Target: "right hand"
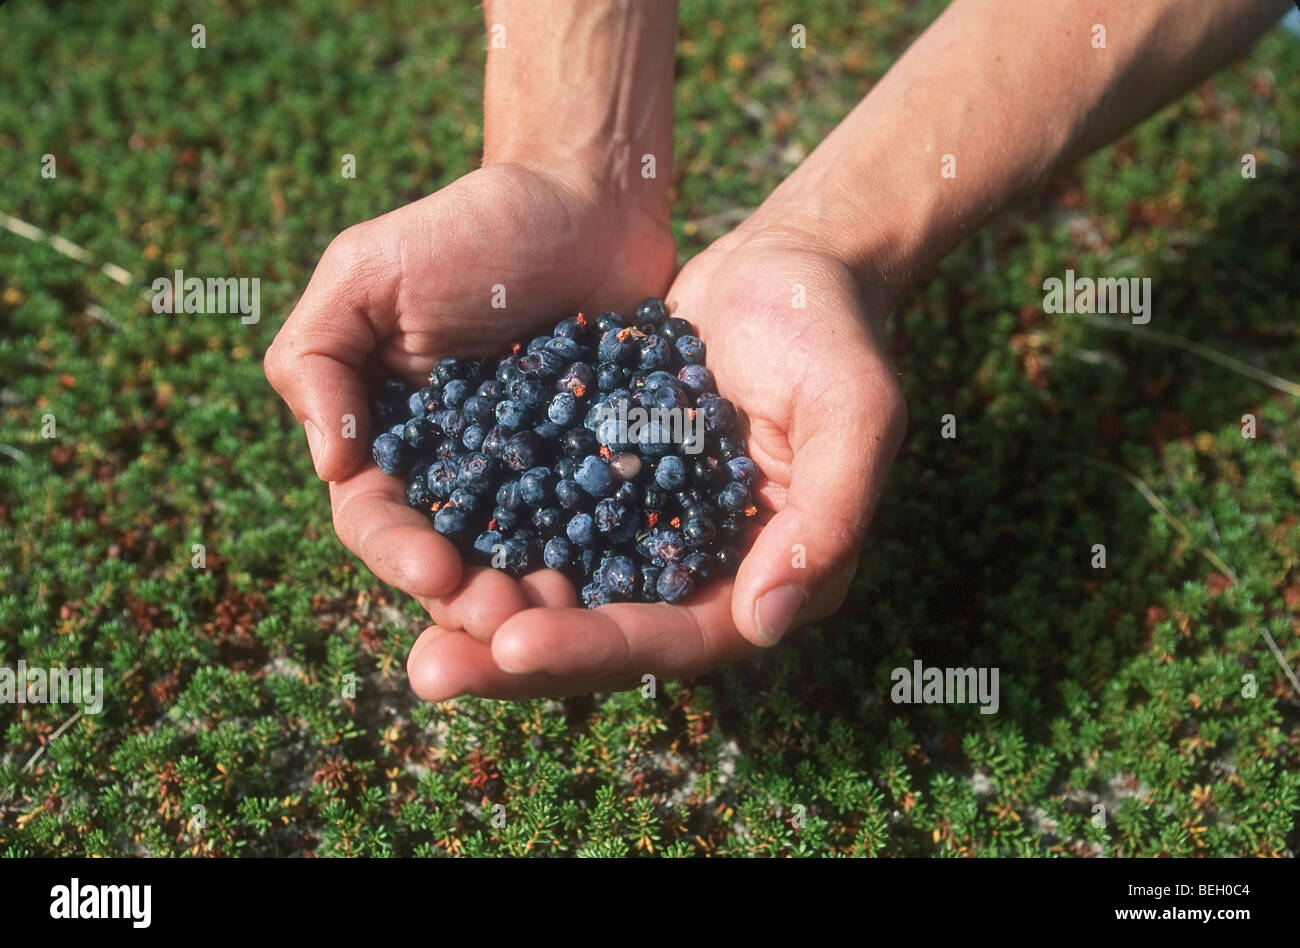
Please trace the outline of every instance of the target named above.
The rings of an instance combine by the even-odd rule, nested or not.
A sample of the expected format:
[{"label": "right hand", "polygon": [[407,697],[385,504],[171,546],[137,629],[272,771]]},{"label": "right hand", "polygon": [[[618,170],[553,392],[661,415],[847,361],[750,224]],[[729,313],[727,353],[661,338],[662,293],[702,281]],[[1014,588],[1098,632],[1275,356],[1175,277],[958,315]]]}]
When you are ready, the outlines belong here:
[{"label": "right hand", "polygon": [[[441,628],[466,632],[485,643],[503,618],[532,605],[575,605],[576,595],[567,579],[547,571],[517,581],[493,569],[466,570],[454,545],[434,530],[425,515],[404,504],[404,480],[383,474],[370,458],[370,386],[389,375],[420,384],[441,357],[495,356],[513,342],[524,342],[577,312],[626,311],[644,297],[664,294],[675,271],[675,251],[665,209],[639,207],[624,193],[567,175],[504,163],[485,166],[424,199],[343,231],[326,249],[304,293],[265,355],[265,374],[305,429],[315,471],[329,484],[336,534],[380,579],[418,598]],[[496,283],[505,286],[506,306],[495,310],[491,304]],[[355,438],[343,438],[344,415],[355,416]]]}]

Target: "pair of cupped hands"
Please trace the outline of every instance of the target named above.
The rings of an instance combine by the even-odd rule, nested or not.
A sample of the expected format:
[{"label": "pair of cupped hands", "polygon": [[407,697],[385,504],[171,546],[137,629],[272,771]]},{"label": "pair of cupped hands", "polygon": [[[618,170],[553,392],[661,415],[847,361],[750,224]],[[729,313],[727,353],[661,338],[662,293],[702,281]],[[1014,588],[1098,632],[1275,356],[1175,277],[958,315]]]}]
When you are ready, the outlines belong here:
[{"label": "pair of cupped hands", "polygon": [[[779,641],[791,627],[825,617],[841,605],[853,579],[869,517],[906,426],[904,401],[879,339],[885,297],[863,292],[846,263],[820,250],[808,234],[785,232],[779,208],[755,216],[677,270],[674,241],[664,213],[640,206],[631,192],[532,166],[486,165],[424,199],[346,230],[328,246],[299,302],[265,355],[265,374],[304,428],[316,473],[329,484],[335,532],[380,579],[417,598],[432,619],[409,653],[407,671],[415,694],[435,702],[466,694],[508,700],[633,687],[648,675],[681,679]],[[625,603],[584,610],[568,578],[545,568],[521,578],[463,562],[453,544],[433,530],[424,514],[404,504],[404,481],[381,473],[369,456],[369,394],[376,379],[395,374],[420,384],[441,357],[494,356],[577,313],[629,312],[646,296],[663,296],[673,314],[691,321],[704,341],[719,391],[743,411],[750,454],[764,475],[756,492],[760,527],[734,578],[710,582],[681,605]],[[495,285],[506,287],[506,307],[491,306]],[[355,434],[345,438],[345,415],[355,418]]]}]

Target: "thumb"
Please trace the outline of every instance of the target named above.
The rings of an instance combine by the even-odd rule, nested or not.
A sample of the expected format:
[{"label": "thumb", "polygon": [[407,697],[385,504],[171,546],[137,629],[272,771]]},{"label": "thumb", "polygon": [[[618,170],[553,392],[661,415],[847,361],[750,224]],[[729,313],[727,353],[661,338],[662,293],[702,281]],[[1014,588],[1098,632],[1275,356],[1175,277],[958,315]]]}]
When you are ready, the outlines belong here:
[{"label": "thumb", "polygon": [[393,317],[396,290],[395,271],[352,228],[339,235],[324,252],[304,294],[267,351],[264,361],[265,375],[303,427],[316,472],[325,481],[339,481],[354,473],[365,462],[369,437],[369,403],[361,368],[378,343],[377,323]]},{"label": "thumb", "polygon": [[762,529],[738,571],[732,604],[733,620],[742,636],[755,645],[773,646],[795,625],[827,616],[841,605],[855,574],[866,527],[906,427],[906,405],[893,377],[883,376],[878,384],[864,386],[857,404],[832,406],[823,403],[797,407],[794,430],[808,432],[795,447],[784,505]]}]

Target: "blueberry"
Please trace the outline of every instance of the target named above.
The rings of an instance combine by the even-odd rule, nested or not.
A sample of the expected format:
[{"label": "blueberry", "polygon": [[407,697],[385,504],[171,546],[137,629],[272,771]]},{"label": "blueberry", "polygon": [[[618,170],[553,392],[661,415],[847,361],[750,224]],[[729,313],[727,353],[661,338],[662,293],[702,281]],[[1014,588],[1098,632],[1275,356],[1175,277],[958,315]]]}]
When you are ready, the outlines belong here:
[{"label": "blueberry", "polygon": [[603,362],[598,366],[596,375],[597,387],[602,391],[608,391],[627,384],[632,374],[630,368],[609,362]]},{"label": "blueberry", "polygon": [[656,586],[656,590],[661,598],[666,602],[674,604],[683,600],[692,591],[693,585],[691,574],[687,568],[677,563],[671,563],[660,572]]},{"label": "blueberry", "polygon": [[660,529],[650,535],[647,544],[648,549],[652,556],[666,562],[675,562],[686,554],[686,545],[680,533],[671,529]]},{"label": "blueberry", "polygon": [[461,411],[465,418],[472,424],[487,428],[496,422],[495,403],[491,398],[479,395],[473,395],[466,399],[461,407]]},{"label": "blueberry", "polygon": [[478,506],[478,497],[472,492],[463,488],[456,488],[451,494],[448,500],[448,504],[463,508],[469,512],[473,512]]},{"label": "blueberry", "polygon": [[647,375],[642,386],[643,390],[647,392],[652,392],[666,385],[677,385],[677,378],[671,373],[661,370],[655,370]]},{"label": "blueberry", "polygon": [[514,529],[518,526],[520,519],[519,513],[515,510],[509,509],[503,506],[499,505],[492,512],[492,521],[495,525],[495,528],[506,531]]},{"label": "blueberry", "polygon": [[440,460],[456,460],[464,453],[463,448],[463,442],[459,441],[453,437],[444,437],[435,447],[433,451],[433,457]]},{"label": "blueberry", "polygon": [[421,389],[414,394],[411,398],[418,398],[423,405],[426,413],[432,412],[442,406],[441,397],[441,386],[430,385]]},{"label": "blueberry", "polygon": [[606,312],[599,315],[596,320],[595,325],[596,332],[601,335],[613,329],[619,329],[624,328],[626,324],[621,315],[615,312]]},{"label": "blueberry", "polygon": [[469,425],[467,420],[457,409],[447,408],[435,414],[434,421],[445,434],[451,437],[458,438],[462,436],[465,429]]},{"label": "blueberry", "polygon": [[655,483],[665,490],[674,491],[682,487],[685,482],[686,470],[681,457],[674,455],[669,455],[660,459],[655,468]]},{"label": "blueberry", "polygon": [[581,346],[576,340],[566,337],[558,336],[550,339],[545,346],[544,349],[560,357],[563,363],[569,363],[578,357]]},{"label": "blueberry", "polygon": [[434,526],[437,531],[445,535],[457,534],[463,532],[468,525],[470,512],[464,508],[450,504],[441,507],[434,516]]},{"label": "blueberry", "polygon": [[475,550],[487,556],[495,555],[496,549],[502,542],[502,536],[500,532],[491,529],[483,532],[475,539],[473,546]]},{"label": "blueberry", "polygon": [[670,386],[662,386],[647,394],[648,408],[661,411],[684,411],[690,407],[685,391],[674,384]]},{"label": "blueberry", "polygon": [[670,349],[668,343],[661,337],[657,335],[649,335],[640,340],[638,359],[638,364],[641,369],[651,371],[666,368],[670,363]]},{"label": "blueberry", "polygon": [[716,382],[711,371],[703,365],[686,365],[678,372],[678,379],[681,384],[689,393],[698,398],[703,394],[716,392]]},{"label": "blueberry", "polygon": [[417,475],[408,485],[405,492],[405,502],[410,506],[417,509],[428,509],[434,499],[432,494],[428,491],[422,475]]},{"label": "blueberry", "polygon": [[477,451],[481,450],[486,433],[484,429],[481,425],[473,424],[466,428],[462,438],[462,442],[467,449],[471,451]]},{"label": "blueberry", "polygon": [[560,338],[578,339],[585,334],[585,319],[580,322],[578,318],[574,317],[563,320],[555,325],[553,332],[553,336]]},{"label": "blueberry", "polygon": [[426,413],[426,408],[420,392],[418,391],[409,395],[407,406],[408,413],[413,418],[421,416]]},{"label": "blueberry", "polygon": [[694,328],[688,321],[675,317],[669,317],[658,330],[658,334],[671,344],[675,343],[676,339],[684,335],[694,335]]},{"label": "blueberry", "polygon": [[577,468],[577,464],[573,458],[565,456],[560,458],[551,466],[554,472],[557,480],[571,480],[573,475]]},{"label": "blueberry", "polygon": [[500,457],[511,434],[511,430],[504,426],[498,425],[489,429],[486,434],[480,450],[487,455],[495,459]]},{"label": "blueberry", "polygon": [[528,470],[519,480],[520,493],[525,503],[534,506],[541,506],[552,494],[553,476],[549,468],[539,466]]},{"label": "blueberry", "polygon": [[577,401],[574,395],[566,391],[555,395],[548,406],[547,415],[550,420],[558,425],[568,426],[572,424],[577,414]]},{"label": "blueberry", "polygon": [[530,541],[530,536],[521,530],[505,541],[504,546],[506,561],[506,568],[518,574],[527,571],[534,562],[534,546]]},{"label": "blueberry", "polygon": [[657,583],[659,577],[662,571],[660,567],[651,566],[647,566],[642,569],[641,595],[646,601],[653,602],[658,600]]},{"label": "blueberry", "polygon": [[505,396],[505,384],[496,378],[483,381],[478,387],[476,392],[477,396],[487,399],[490,403],[494,403]]},{"label": "blueberry", "polygon": [[691,463],[691,479],[694,484],[703,487],[713,486],[725,480],[729,475],[716,458],[704,456],[697,456]]},{"label": "blueberry", "polygon": [[[756,477],[757,469],[755,464],[749,457],[742,455],[736,455],[727,460],[727,468],[729,476],[735,481],[744,484],[751,484]],[[723,448],[720,439],[719,448]]]},{"label": "blueberry", "polygon": [[602,363],[615,363],[623,365],[630,365],[637,357],[637,348],[629,339],[625,331],[620,329],[607,331],[601,338],[597,350],[597,356]]},{"label": "blueberry", "polygon": [[578,513],[571,518],[566,527],[566,535],[571,542],[580,546],[587,547],[594,545],[596,535],[594,518],[588,513]]},{"label": "blueberry", "polygon": [[718,492],[717,499],[718,506],[724,511],[731,513],[737,513],[742,511],[748,506],[749,498],[749,489],[741,482],[734,481],[727,484]]},{"label": "blueberry", "polygon": [[642,456],[653,459],[660,458],[672,452],[674,448],[671,429],[667,428],[659,421],[653,418],[640,427],[638,439],[638,447]]},{"label": "blueberry", "polygon": [[601,563],[600,576],[600,582],[616,596],[623,598],[631,598],[637,587],[637,570],[631,557],[624,555],[616,555],[608,558]]},{"label": "blueberry", "polygon": [[695,581],[704,582],[708,580],[713,562],[709,554],[697,550],[686,555],[681,561],[680,565],[688,570]]},{"label": "blueberry", "polygon": [[543,560],[548,569],[561,570],[567,567],[573,559],[573,545],[565,538],[556,536],[547,541],[543,553]]},{"label": "blueberry", "polygon": [[624,481],[618,488],[613,498],[624,506],[630,508],[636,506],[641,494],[641,492],[636,484],[630,481]]},{"label": "blueberry", "polygon": [[526,423],[528,414],[527,407],[520,403],[510,399],[506,399],[496,404],[494,412],[497,422],[502,427],[510,429],[519,429]]},{"label": "blueberry", "polygon": [[473,389],[468,382],[463,379],[452,379],[443,387],[442,398],[443,404],[449,408],[460,408],[466,400],[473,393]]},{"label": "blueberry", "polygon": [[635,312],[636,319],[641,322],[647,322],[657,326],[662,325],[669,317],[667,308],[663,300],[655,297],[648,297],[639,304]]},{"label": "blueberry", "polygon": [[690,546],[697,548],[707,546],[713,542],[716,537],[716,527],[710,518],[702,517],[693,517],[683,522],[682,535]]},{"label": "blueberry", "polygon": [[541,507],[535,510],[532,519],[533,525],[542,536],[551,536],[558,532],[565,524],[564,513],[557,507],[552,506],[548,507]]},{"label": "blueberry", "polygon": [[582,588],[581,597],[584,606],[588,608],[595,608],[602,605],[608,605],[614,601],[613,594],[609,589],[598,583],[591,583]]},{"label": "blueberry", "polygon": [[516,471],[522,471],[535,466],[541,452],[541,440],[536,433],[529,431],[515,433],[508,441],[502,453],[501,460],[510,469]]},{"label": "blueberry", "polygon": [[551,349],[543,347],[529,352],[517,360],[516,365],[521,373],[541,379],[552,379],[558,376],[565,366],[565,359],[558,353]]},{"label": "blueberry", "polygon": [[584,457],[596,451],[599,446],[598,440],[594,432],[584,428],[570,429],[563,442],[563,452],[570,458],[575,460],[580,457]]},{"label": "blueberry", "polygon": [[401,438],[404,432],[405,426],[405,422],[399,421],[390,426],[387,433],[395,436]]},{"label": "blueberry", "polygon": [[736,414],[734,406],[729,400],[713,394],[701,394],[697,401],[697,411],[703,415],[705,430],[710,434],[716,434],[724,432],[730,429],[736,420]]},{"label": "blueberry", "polygon": [[451,459],[435,461],[428,469],[425,476],[425,481],[430,492],[436,497],[444,500],[449,497],[456,484],[458,465]]},{"label": "blueberry", "polygon": [[575,362],[560,378],[557,383],[557,388],[567,392],[580,399],[591,391],[596,381],[596,371],[588,364],[584,362]]},{"label": "blueberry", "polygon": [[566,510],[573,510],[582,504],[586,496],[575,480],[569,479],[562,479],[555,486],[555,496],[560,506]]},{"label": "blueberry", "polygon": [[467,374],[465,365],[453,358],[446,358],[437,363],[431,375],[431,381],[436,380],[438,384],[444,386],[451,380],[464,378]]},{"label": "blueberry", "polygon": [[676,350],[684,363],[689,364],[702,365],[705,360],[705,345],[698,337],[691,335],[678,336],[674,344]]},{"label": "blueberry", "polygon": [[458,487],[465,489],[477,494],[485,493],[490,487],[495,464],[491,459],[481,452],[474,452],[467,455],[462,461],[458,469],[456,482]]},{"label": "blueberry", "polygon": [[523,501],[520,481],[514,480],[504,483],[499,487],[495,498],[498,505],[512,511],[517,509]]},{"label": "blueberry", "polygon": [[613,493],[617,486],[617,478],[604,459],[595,455],[588,455],[584,460],[575,474],[574,479],[583,490],[595,497],[606,497]]},{"label": "blueberry", "polygon": [[497,367],[494,376],[496,380],[506,386],[508,392],[508,385],[522,376],[519,371],[515,366],[513,357],[508,357],[500,362]]},{"label": "blueberry", "polygon": [[535,378],[520,378],[510,383],[508,387],[509,398],[529,409],[538,408],[546,399],[546,390],[541,381]]},{"label": "blueberry", "polygon": [[417,451],[429,444],[431,444],[435,436],[432,424],[422,415],[407,422],[403,428],[402,438],[412,449]]},{"label": "blueberry", "polygon": [[624,524],[629,514],[627,509],[613,498],[605,498],[595,505],[594,519],[597,529],[602,533],[612,533]]}]

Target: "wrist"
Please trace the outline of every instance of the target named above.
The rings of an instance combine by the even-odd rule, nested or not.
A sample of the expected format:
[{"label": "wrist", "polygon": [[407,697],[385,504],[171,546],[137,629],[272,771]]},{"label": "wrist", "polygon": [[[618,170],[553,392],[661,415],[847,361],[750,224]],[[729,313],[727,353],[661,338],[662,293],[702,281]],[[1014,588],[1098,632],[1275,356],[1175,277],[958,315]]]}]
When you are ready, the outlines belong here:
[{"label": "wrist", "polygon": [[484,93],[484,165],[510,164],[539,173],[603,207],[647,217],[666,230],[669,225],[669,186],[672,176],[672,85],[676,32],[676,3],[662,0],[595,0],[577,5],[564,0],[536,0],[525,5],[487,0],[485,11],[489,42]]}]

